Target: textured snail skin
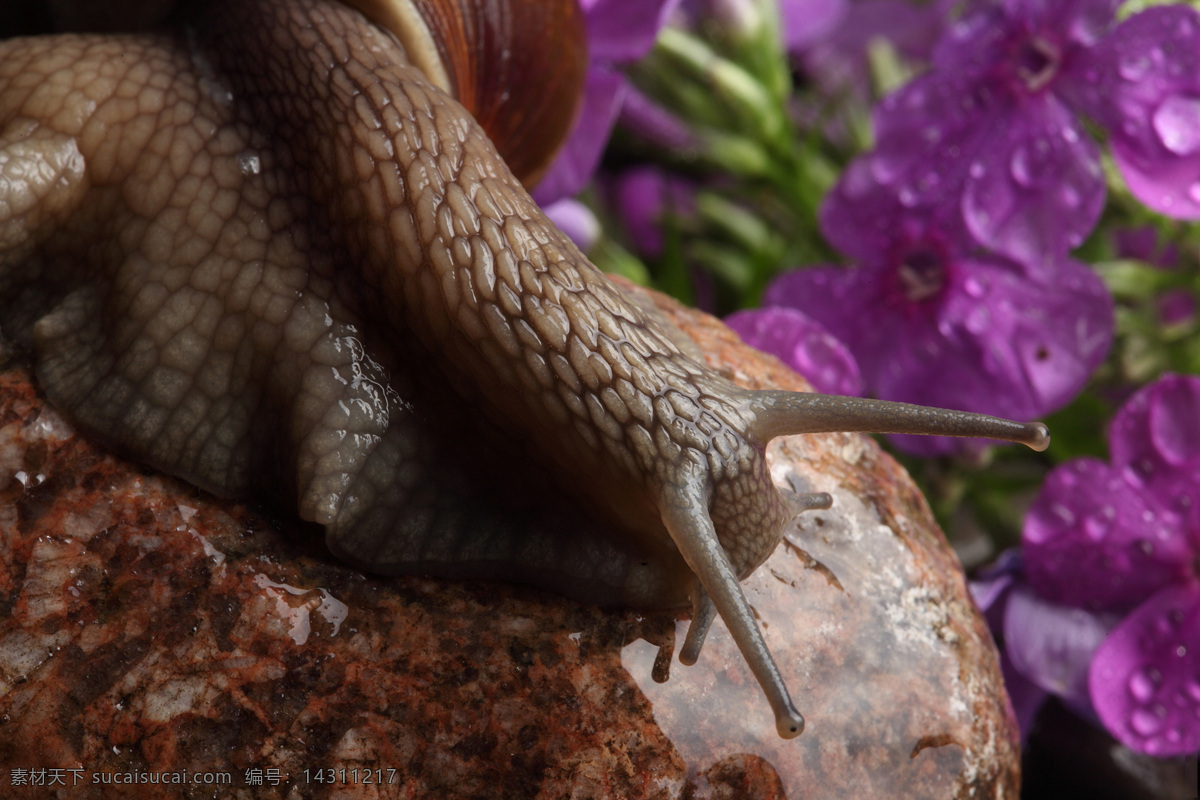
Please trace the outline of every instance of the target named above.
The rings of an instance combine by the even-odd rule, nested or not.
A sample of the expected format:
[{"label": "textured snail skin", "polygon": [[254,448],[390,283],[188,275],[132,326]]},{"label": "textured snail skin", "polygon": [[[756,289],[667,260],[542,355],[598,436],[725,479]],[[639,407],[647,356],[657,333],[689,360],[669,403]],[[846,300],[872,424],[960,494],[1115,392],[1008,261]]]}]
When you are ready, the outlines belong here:
[{"label": "textured snail skin", "polygon": [[691,603],[695,614],[680,660],[694,662],[714,613],[720,613],[770,700],[781,736],[797,736],[803,725],[737,583],[770,555],[795,512],[827,502],[825,496],[782,497],[769,479],[762,448],[779,433],[866,429],[1014,438],[1044,447],[1045,428],[912,407],[740,389],[681,353],[673,334],[625,298],[539,211],[468,113],[409,65],[396,40],[344,5],[317,0],[216,2],[177,35],[31,38],[0,42],[0,328],[31,351],[48,398],[108,445],[224,496],[272,493],[324,528],[331,551],[368,571],[521,580],[588,601],[670,609]]}]

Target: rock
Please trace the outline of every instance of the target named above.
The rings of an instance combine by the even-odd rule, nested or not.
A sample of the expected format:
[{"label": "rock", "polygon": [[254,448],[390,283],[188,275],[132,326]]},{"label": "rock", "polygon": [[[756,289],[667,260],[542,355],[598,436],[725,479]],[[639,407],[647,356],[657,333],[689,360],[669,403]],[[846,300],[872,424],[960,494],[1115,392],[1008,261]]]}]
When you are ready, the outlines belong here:
[{"label": "rock", "polygon": [[[0,376],[0,786],[22,784],[9,797],[47,796],[29,782],[61,780],[64,798],[125,798],[133,781],[140,797],[737,798],[1016,798],[1019,778],[1017,734],[987,628],[970,600],[959,565],[909,477],[869,439],[851,434],[793,437],[771,444],[774,478],[801,491],[830,491],[834,508],[804,514],[771,559],[744,583],[774,654],[808,725],[799,740],[778,739],[767,703],[719,619],[694,667],[669,664],[658,649],[686,631],[686,619],[583,606],[536,590],[498,584],[370,577],[336,564],[324,550],[319,530],[214,498],[95,449],[40,399],[24,371],[12,367]],[[805,383],[775,360],[748,349],[718,322],[658,296],[637,292],[687,328],[714,366],[743,385],[806,389]]]}]

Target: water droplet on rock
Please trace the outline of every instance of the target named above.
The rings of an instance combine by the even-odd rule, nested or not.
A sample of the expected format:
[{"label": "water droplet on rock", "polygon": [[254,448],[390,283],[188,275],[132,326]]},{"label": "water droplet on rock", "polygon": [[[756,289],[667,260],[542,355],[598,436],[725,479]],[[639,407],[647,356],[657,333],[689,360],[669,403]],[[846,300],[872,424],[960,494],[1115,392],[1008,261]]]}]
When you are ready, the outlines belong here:
[{"label": "water droplet on rock", "polygon": [[1200,98],[1189,96],[1171,95],[1161,103],[1152,115],[1152,127],[1163,146],[1176,155],[1187,156],[1200,151]]}]

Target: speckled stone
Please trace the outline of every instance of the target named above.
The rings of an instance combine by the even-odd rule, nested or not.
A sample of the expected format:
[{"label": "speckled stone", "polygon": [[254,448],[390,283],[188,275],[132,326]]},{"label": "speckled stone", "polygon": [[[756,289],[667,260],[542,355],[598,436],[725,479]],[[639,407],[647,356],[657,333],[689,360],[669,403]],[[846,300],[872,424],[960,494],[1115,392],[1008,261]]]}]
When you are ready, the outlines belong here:
[{"label": "speckled stone", "polygon": [[[771,444],[772,470],[778,484],[833,494],[833,509],[804,514],[772,557],[744,585],[808,728],[798,740],[779,740],[766,702],[719,619],[696,666],[684,667],[661,652],[686,631],[686,620],[590,607],[529,589],[498,584],[368,577],[331,561],[318,530],[241,505],[226,503],[97,450],[40,399],[23,370],[12,365],[0,375],[0,795],[7,797],[117,798],[131,795],[118,779],[140,780],[138,797],[397,798],[1017,798],[1019,783],[1017,737],[989,635],[966,590],[959,566],[910,478],[868,438],[850,434],[792,437]],[[686,327],[717,369],[748,387],[808,388],[779,362],[745,348],[721,323],[656,295],[638,293]],[[190,785],[145,784],[186,771]],[[228,773],[229,785],[194,783],[214,771]],[[20,779],[65,785],[9,786]]]}]

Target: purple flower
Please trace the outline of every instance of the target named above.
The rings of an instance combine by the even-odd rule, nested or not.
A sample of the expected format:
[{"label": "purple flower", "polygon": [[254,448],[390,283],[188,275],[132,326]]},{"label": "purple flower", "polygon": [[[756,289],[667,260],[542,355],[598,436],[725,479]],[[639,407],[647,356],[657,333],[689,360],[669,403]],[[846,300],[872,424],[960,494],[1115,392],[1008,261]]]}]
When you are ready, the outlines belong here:
[{"label": "purple flower", "polygon": [[[1137,195],[1173,198],[1154,207],[1177,214],[1184,209],[1183,195],[1192,192],[1200,212],[1200,133],[1190,141],[1186,132],[1200,130],[1200,99],[1189,105],[1192,80],[1200,89],[1200,16],[1187,8],[1159,8],[1140,13],[1108,33],[1118,0],[997,0],[980,4],[950,28],[934,52],[932,70],[883,100],[874,116],[878,147],[864,158],[866,177],[889,189],[910,209],[937,207],[952,197],[958,213],[947,220],[986,247],[1034,269],[1053,269],[1058,257],[1080,244],[1099,218],[1106,197],[1098,150],[1077,116],[1084,112],[1110,129],[1118,159]],[[868,225],[840,185],[828,202],[854,226]],[[1122,77],[1139,53],[1144,54],[1150,86]],[[1156,50],[1155,35],[1168,37]]]},{"label": "purple flower", "polygon": [[[764,294],[764,305],[796,308],[822,325],[853,352],[869,391],[880,398],[982,412],[1019,419],[1034,419],[1072,400],[1107,352],[1113,333],[1112,301],[1100,280],[1087,267],[1064,258],[1044,274],[1030,276],[1009,260],[973,250],[964,236],[934,212],[917,217],[877,183],[867,180],[858,189],[852,172],[843,179],[845,197],[854,197],[854,216],[872,220],[860,229],[841,217],[849,206],[833,204],[822,211],[822,227],[830,241],[861,263],[856,269],[824,268],[788,273],[777,278]],[[962,440],[926,437],[895,437],[896,443],[917,454],[946,454],[968,447]]]},{"label": "purple flower", "polygon": [[1099,718],[1115,737],[1133,749],[1164,757],[1200,749],[1200,427],[1200,377],[1168,375],[1137,392],[1118,413],[1109,434],[1111,463],[1085,458],[1064,463],[1051,473],[1028,516],[1023,535],[1026,569],[1032,587],[1048,601],[1098,612],[1128,613],[1097,649],[1088,674],[1089,694]]},{"label": "purple flower", "polygon": [[533,193],[534,198],[543,206],[578,193],[595,172],[624,100],[629,84],[617,66],[638,59],[650,52],[659,30],[679,0],[581,0],[587,26],[590,64],[586,81],[584,101],[573,132],[556,159]]},{"label": "purple flower", "polygon": [[1119,619],[1116,615],[1095,613],[1050,602],[1037,595],[1026,580],[1019,550],[1011,549],[1001,554],[994,565],[970,583],[970,588],[1001,648],[1001,666],[1006,686],[1023,735],[1028,733],[1043,702],[1051,695],[1056,695],[1082,716],[1095,720],[1088,689],[1088,671],[1095,651]]},{"label": "purple flower", "polygon": [[694,193],[696,189],[694,184],[656,167],[644,166],[627,170],[608,183],[609,204],[620,218],[632,241],[634,249],[642,256],[653,259],[662,255],[665,247],[664,227],[672,226],[676,228],[695,213]]},{"label": "purple flower", "polygon": [[800,52],[828,38],[841,24],[851,10],[847,0],[781,0],[779,7],[784,47],[789,52]]},{"label": "purple flower", "polygon": [[[1059,94],[1060,85],[1071,80],[1078,51],[1090,45],[1112,16],[1117,0],[1070,0],[1053,4],[1006,0],[976,5],[977,10],[950,27],[934,52],[933,69],[883,100],[874,117],[878,147],[867,159],[869,177],[890,189],[910,208],[925,208],[953,198],[959,212],[948,220],[990,249],[1035,268],[1079,245],[1098,219],[1105,196],[1097,148]],[[840,190],[830,198],[830,206],[851,205]]]},{"label": "purple flower", "polygon": [[563,198],[542,208],[544,213],[558,228],[569,236],[582,251],[587,252],[596,242],[600,233],[600,225],[594,213],[584,204],[571,198]]},{"label": "purple flower", "polygon": [[749,345],[776,356],[808,379],[816,390],[823,393],[845,395],[861,395],[863,383],[856,363],[849,350],[823,327],[799,311],[789,308],[766,308],[736,312],[724,320]]},{"label": "purple flower", "polygon": [[[948,5],[946,0],[920,5],[904,0],[860,0],[850,5],[833,32],[822,31],[821,37],[807,33],[814,25],[803,17],[806,3],[781,3],[781,14],[788,34],[784,36],[788,50],[820,84],[825,95],[857,89],[865,100],[868,81],[868,49],[874,40],[884,39],[905,57],[915,60],[927,60],[946,22]],[[799,34],[790,31],[790,24],[803,25]],[[795,23],[789,23],[789,14],[798,18]]]},{"label": "purple flower", "polygon": [[1110,35],[1081,57],[1068,93],[1080,109],[1108,128],[1114,157],[1133,194],[1147,206],[1166,215],[1191,219],[1200,218],[1200,14],[1183,4],[1153,7],[1129,18]]}]

